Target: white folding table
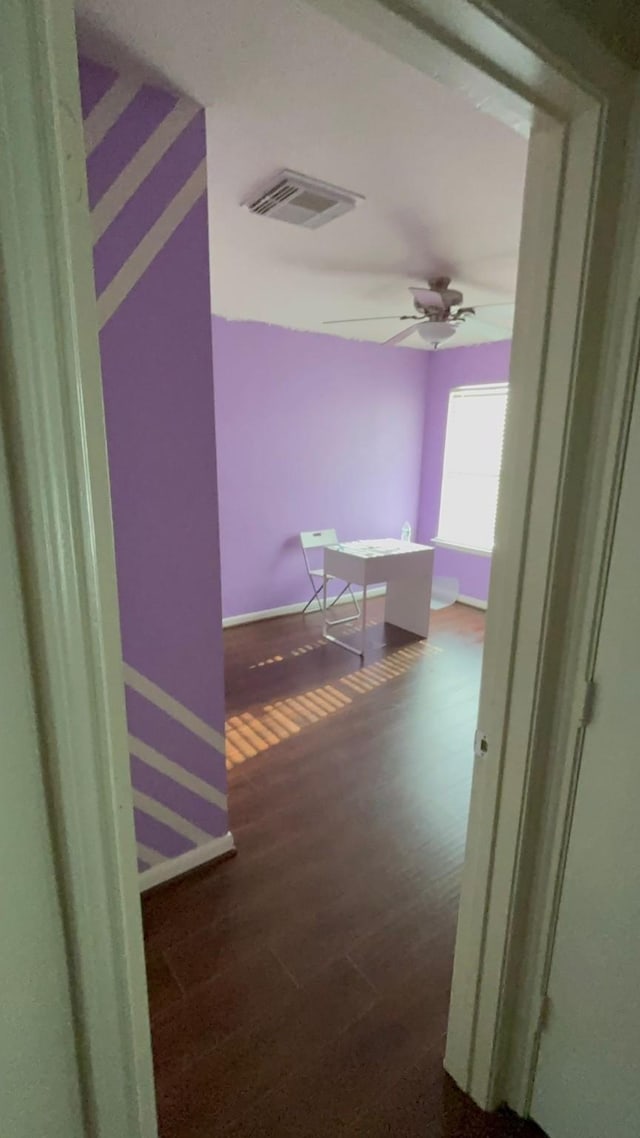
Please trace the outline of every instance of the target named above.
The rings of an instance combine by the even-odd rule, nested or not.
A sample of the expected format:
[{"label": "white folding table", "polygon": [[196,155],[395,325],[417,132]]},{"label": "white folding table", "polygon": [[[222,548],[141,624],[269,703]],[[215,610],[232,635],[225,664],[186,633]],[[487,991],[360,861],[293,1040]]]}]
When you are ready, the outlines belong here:
[{"label": "white folding table", "polygon": [[[428,637],[434,551],[433,547],[390,538],[340,543],[325,547],[324,555],[323,602],[324,621],[323,637],[364,658],[368,586],[387,583],[384,621],[423,638]],[[363,592],[360,616],[360,648],[332,634],[329,630],[337,625],[352,623],[358,618],[329,619],[327,613],[327,581],[332,576],[362,587]]]}]

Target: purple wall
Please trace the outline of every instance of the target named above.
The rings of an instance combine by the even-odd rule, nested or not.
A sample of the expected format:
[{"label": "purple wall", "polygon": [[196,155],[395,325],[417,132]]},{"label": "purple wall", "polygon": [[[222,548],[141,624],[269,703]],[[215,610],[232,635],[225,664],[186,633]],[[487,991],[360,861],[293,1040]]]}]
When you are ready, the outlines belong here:
[{"label": "purple wall", "polygon": [[[127,690],[129,731],[143,746],[131,760],[140,868],[183,853],[227,831],[226,778],[223,749],[224,700],[206,197],[204,187],[205,131],[203,111],[185,106],[185,117],[167,119],[178,103],[175,97],[152,87],[132,85],[127,103],[87,157],[90,206],[94,210],[120,177],[127,189],[105,232],[95,241],[94,258],[98,311],[118,274],[127,281],[115,310],[102,325],[100,340],[124,661],[133,670],[159,689]],[[80,67],[82,100],[89,147],[105,104],[100,104],[120,76],[82,59]],[[146,143],[162,125],[177,123],[164,152],[154,155],[139,173]],[[148,257],[138,260],[155,222],[162,217],[164,232]],[[192,197],[179,195],[194,172]]]},{"label": "purple wall", "polygon": [[398,535],[404,522],[417,523],[428,356],[422,351],[353,341],[253,322],[230,322],[214,316],[213,331],[216,412],[219,427],[218,440],[223,607],[224,616],[262,611],[307,599],[310,592],[297,537],[300,530],[335,527],[343,539]]},{"label": "purple wall", "polygon": [[[449,392],[459,386],[508,381],[511,341],[493,343],[429,353],[429,366],[425,405],[423,454],[421,482],[421,494],[417,535],[419,541],[427,543],[437,535]],[[488,596],[491,561],[489,557],[440,548],[435,554],[435,574],[458,578],[461,595],[485,601]]]}]

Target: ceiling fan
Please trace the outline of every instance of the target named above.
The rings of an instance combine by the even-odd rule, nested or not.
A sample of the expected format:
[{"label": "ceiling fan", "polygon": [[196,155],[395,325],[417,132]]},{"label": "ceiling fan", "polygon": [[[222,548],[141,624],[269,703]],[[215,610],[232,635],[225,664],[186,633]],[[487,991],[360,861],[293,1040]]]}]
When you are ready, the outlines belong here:
[{"label": "ceiling fan", "polygon": [[459,290],[450,288],[450,278],[442,276],[428,280],[428,288],[410,287],[413,298],[415,314],[386,317],[357,318],[350,320],[324,321],[324,325],[387,319],[396,319],[413,322],[411,327],[402,330],[383,342],[387,344],[397,344],[408,338],[417,329],[423,340],[434,348],[455,334],[458,327],[470,316],[476,315],[476,307],[462,307],[463,295]]}]

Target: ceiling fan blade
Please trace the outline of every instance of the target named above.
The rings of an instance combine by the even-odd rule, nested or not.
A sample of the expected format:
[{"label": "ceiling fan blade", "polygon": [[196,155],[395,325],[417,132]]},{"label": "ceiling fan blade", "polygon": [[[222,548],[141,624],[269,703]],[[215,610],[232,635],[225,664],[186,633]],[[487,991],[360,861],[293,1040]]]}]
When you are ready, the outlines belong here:
[{"label": "ceiling fan blade", "polygon": [[493,308],[513,308],[515,305],[515,301],[511,301],[507,302],[488,302],[480,305],[476,304],[472,305],[474,309]]},{"label": "ceiling fan blade", "polygon": [[390,345],[397,344],[408,338],[414,332],[417,324],[405,329],[383,342],[383,344]]},{"label": "ceiling fan blade", "polygon": [[415,314],[406,315],[396,315],[382,316],[378,316],[367,318],[351,318],[340,320],[331,320],[322,322],[323,325],[342,324],[356,322],[364,322],[380,320],[416,320],[420,318]]},{"label": "ceiling fan blade", "polygon": [[513,304],[492,304],[489,303],[477,306],[476,318],[477,322],[487,326],[501,329],[506,336],[510,335],[513,325],[515,313]]}]

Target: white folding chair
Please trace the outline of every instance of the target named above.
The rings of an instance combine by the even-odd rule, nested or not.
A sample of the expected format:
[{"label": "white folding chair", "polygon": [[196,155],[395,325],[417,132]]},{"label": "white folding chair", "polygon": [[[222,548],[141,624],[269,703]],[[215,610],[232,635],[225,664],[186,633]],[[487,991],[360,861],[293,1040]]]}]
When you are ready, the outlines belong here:
[{"label": "white folding chair", "polygon": [[[338,544],[338,538],[335,528],[317,531],[304,531],[300,533],[300,541],[306,568],[313,591],[313,595],[302,610],[304,614],[314,601],[317,601],[319,609],[323,608],[319,595],[322,591],[323,587],[324,570],[322,566],[312,566],[309,554],[310,550],[324,549],[326,546]],[[350,583],[346,583],[340,593],[333,598],[328,607],[332,607],[348,590],[358,615],[360,615],[360,609]],[[329,576],[328,579],[335,580],[334,576]]]}]

